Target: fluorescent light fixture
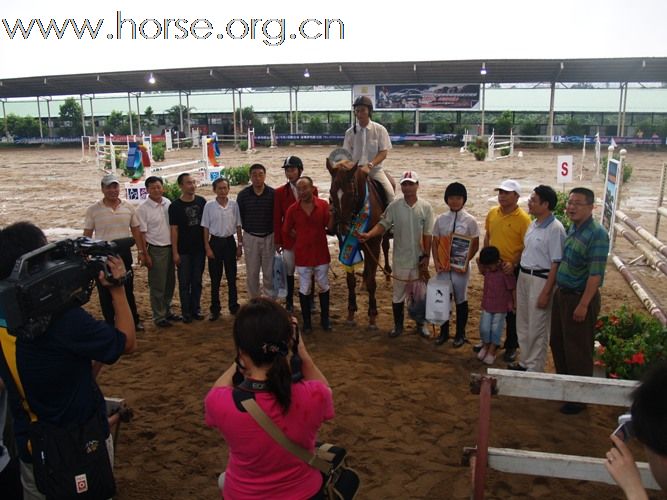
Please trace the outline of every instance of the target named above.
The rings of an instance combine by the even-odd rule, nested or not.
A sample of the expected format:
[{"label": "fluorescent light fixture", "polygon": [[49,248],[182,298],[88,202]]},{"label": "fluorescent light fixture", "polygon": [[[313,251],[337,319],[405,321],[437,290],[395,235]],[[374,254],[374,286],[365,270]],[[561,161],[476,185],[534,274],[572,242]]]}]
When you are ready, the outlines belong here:
[{"label": "fluorescent light fixture", "polygon": [[152,72],[151,72],[148,79],[148,83],[152,85],[156,83],[156,80]]},{"label": "fluorescent light fixture", "polygon": [[306,68],[304,72],[304,77],[309,79],[310,75],[308,68]]},{"label": "fluorescent light fixture", "polygon": [[480,70],[480,75],[485,76],[487,73],[486,66],[484,61]]}]

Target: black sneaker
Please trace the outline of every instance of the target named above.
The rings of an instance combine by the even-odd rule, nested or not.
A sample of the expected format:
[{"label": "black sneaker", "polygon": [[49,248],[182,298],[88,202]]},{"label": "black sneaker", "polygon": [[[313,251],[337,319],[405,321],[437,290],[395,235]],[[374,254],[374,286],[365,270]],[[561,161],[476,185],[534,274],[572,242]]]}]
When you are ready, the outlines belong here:
[{"label": "black sneaker", "polygon": [[194,319],[200,321],[205,319],[205,316],[200,313],[197,313],[193,315],[193,317]]},{"label": "black sneaker", "polygon": [[587,405],[583,403],[571,402],[567,402],[562,405],[559,411],[563,414],[570,415],[575,415],[580,413],[586,409]]},{"label": "black sneaker", "polygon": [[467,341],[468,340],[464,337],[458,337],[454,339],[453,343],[453,347],[455,348],[459,348],[463,346]]},{"label": "black sneaker", "polygon": [[526,367],[519,362],[515,362],[507,365],[507,369],[516,371],[520,371],[524,372],[527,371],[527,367]]},{"label": "black sneaker", "polygon": [[482,349],[484,345],[482,342],[479,343],[473,346],[473,351],[476,353],[480,352]]},{"label": "black sneaker", "polygon": [[178,321],[182,321],[183,319],[182,315],[171,313],[167,315],[166,319],[173,322]]},{"label": "black sneaker", "polygon": [[220,313],[215,313],[211,312],[208,317],[208,320],[212,322],[218,320],[220,316]]},{"label": "black sneaker", "polygon": [[508,363],[512,363],[515,362],[517,355],[517,349],[515,348],[505,348],[505,351],[503,355],[503,360]]},{"label": "black sneaker", "polygon": [[156,326],[162,328],[169,327],[173,326],[171,322],[166,319],[162,319],[154,323]]},{"label": "black sneaker", "polygon": [[182,322],[187,324],[192,323],[192,317],[185,315],[182,318]]}]

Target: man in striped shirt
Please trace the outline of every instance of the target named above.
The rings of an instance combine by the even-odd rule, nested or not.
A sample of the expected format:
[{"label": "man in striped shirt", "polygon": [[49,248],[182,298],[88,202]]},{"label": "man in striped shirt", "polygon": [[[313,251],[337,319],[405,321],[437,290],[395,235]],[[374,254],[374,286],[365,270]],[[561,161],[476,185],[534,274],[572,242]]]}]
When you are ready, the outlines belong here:
[{"label": "man in striped shirt", "polygon": [[[578,187],[570,191],[566,212],[572,223],[565,239],[562,258],[556,276],[556,290],[553,301],[551,323],[551,337],[550,344],[557,373],[570,375],[591,376],[593,369],[594,335],[594,326],[600,310],[601,303],[599,290],[603,282],[609,248],[609,238],[605,229],[593,219],[594,193],[590,189]],[[579,403],[565,403],[561,409],[562,413],[573,414],[581,412],[586,406]]]},{"label": "man in striped shirt", "polygon": [[251,185],[243,189],[238,195],[236,200],[240,211],[243,231],[243,251],[245,255],[247,287],[249,298],[254,298],[261,295],[261,288],[259,280],[260,269],[262,270],[264,295],[273,297],[272,283],[274,247],[274,221],[273,217],[274,203],[274,189],[265,184],[266,170],[263,165],[257,163],[250,166],[250,177]]}]

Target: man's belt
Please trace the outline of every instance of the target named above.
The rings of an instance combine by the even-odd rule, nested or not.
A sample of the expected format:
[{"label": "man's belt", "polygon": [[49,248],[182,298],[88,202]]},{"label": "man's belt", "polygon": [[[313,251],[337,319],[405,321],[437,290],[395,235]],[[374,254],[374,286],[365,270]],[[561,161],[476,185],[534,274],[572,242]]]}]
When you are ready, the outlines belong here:
[{"label": "man's belt", "polygon": [[544,279],[548,278],[549,269],[537,269],[533,270],[521,267],[520,266],[520,271],[524,273]]},{"label": "man's belt", "polygon": [[562,287],[559,287],[558,290],[561,294],[572,295],[580,295],[584,292],[583,291],[575,289],[566,288]]},{"label": "man's belt", "polygon": [[254,233],[247,231],[246,232],[246,233],[259,238],[264,238],[272,234],[273,234],[273,232],[261,233]]},{"label": "man's belt", "polygon": [[156,245],[149,243],[148,242],[148,247],[159,248],[170,248],[172,246],[171,244],[167,245]]}]

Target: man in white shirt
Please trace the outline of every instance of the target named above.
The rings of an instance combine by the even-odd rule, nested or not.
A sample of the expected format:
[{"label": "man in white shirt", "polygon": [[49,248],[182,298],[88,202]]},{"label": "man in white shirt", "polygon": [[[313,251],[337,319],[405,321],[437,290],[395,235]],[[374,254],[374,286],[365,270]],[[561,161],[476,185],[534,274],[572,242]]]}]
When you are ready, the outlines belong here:
[{"label": "man in white shirt", "polygon": [[149,197],[136,209],[140,224],[139,228],[142,236],[141,247],[144,257],[143,262],[148,270],[148,281],[150,292],[150,299],[154,323],[159,327],[172,327],[171,321],[180,320],[179,316],[171,313],[170,308],[175,288],[175,269],[173,261],[168,210],[171,201],[163,196],[163,181],[160,177],[151,176],[144,181]]},{"label": "man in white shirt", "polygon": [[343,145],[352,155],[352,161],[350,165],[356,164],[365,171],[372,179],[381,183],[386,193],[387,204],[394,200],[394,189],[383,169],[382,163],[387,158],[387,152],[392,146],[388,133],[385,127],[371,120],[373,108],[372,100],[366,96],[360,96],[354,102],[353,106],[357,123],[346,131]]},{"label": "man in white shirt", "polygon": [[[219,293],[222,276],[224,270],[228,284],[228,306],[230,314],[235,315],[239,308],[236,282],[237,272],[237,261],[242,255],[242,232],[240,211],[238,205],[235,201],[228,198],[230,188],[228,180],[223,178],[217,178],[213,184],[213,190],[216,195],[216,199],[207,202],[204,208],[201,222],[211,284],[211,300],[209,320],[214,321],[219,318],[221,309]],[[238,240],[238,246],[234,237],[235,233]]]}]

